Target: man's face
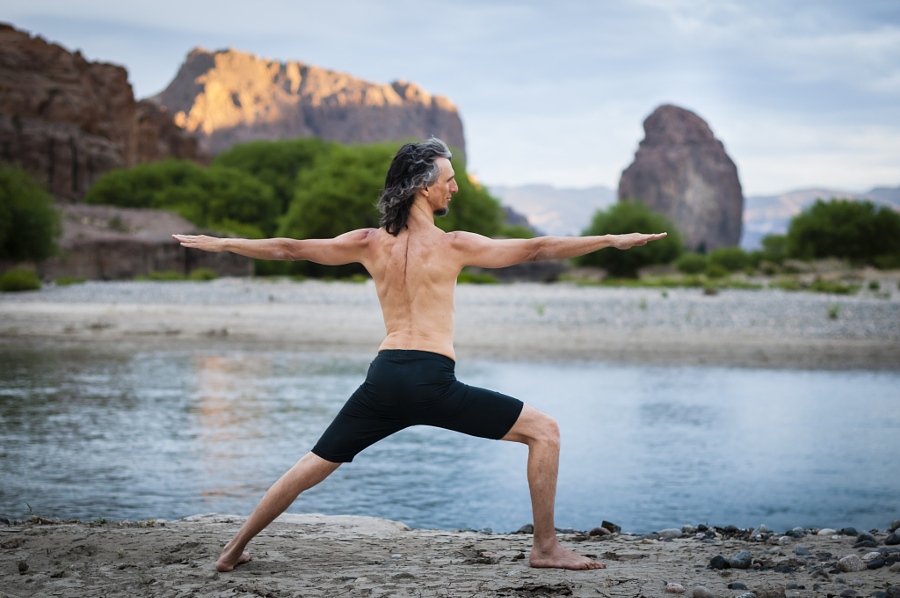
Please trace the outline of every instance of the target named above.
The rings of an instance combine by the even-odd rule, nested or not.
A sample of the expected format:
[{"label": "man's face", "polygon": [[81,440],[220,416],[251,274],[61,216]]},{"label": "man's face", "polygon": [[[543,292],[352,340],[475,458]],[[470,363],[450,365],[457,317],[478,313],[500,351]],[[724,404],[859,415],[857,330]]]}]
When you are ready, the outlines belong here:
[{"label": "man's face", "polygon": [[455,173],[449,160],[440,156],[435,162],[439,165],[440,173],[437,182],[428,187],[428,200],[433,212],[437,216],[445,216],[449,210],[449,204],[452,194],[458,192],[459,189],[455,179]]}]

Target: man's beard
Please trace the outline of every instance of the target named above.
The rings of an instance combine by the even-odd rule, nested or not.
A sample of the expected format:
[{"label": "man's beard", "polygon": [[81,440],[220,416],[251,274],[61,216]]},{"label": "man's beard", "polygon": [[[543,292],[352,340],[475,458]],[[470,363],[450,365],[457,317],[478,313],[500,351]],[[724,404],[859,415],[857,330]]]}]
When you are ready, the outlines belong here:
[{"label": "man's beard", "polygon": [[442,208],[434,211],[433,214],[440,217],[446,216],[449,212],[449,206]]}]

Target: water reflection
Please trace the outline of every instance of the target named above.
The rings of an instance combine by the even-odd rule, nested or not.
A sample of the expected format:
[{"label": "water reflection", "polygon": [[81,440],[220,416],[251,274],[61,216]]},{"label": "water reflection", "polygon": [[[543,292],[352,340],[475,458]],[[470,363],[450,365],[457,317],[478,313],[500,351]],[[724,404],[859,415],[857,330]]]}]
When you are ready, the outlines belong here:
[{"label": "water reflection", "polygon": [[[560,525],[588,528],[605,518],[637,531],[705,521],[746,526],[853,525],[859,528],[883,527],[900,509],[900,484],[889,461],[900,453],[900,421],[892,394],[900,381],[897,372],[809,372],[625,366],[590,363],[532,363],[463,361],[457,371],[463,381],[512,394],[555,416],[564,431],[557,512]],[[0,516],[26,517],[28,501],[42,515],[83,518],[174,518],[201,512],[249,513],[266,488],[314,444],[364,376],[371,356],[262,352],[156,352],[114,354],[92,351],[0,350]],[[295,503],[291,511],[374,515],[402,520],[419,527],[514,529],[531,519],[522,446],[465,437],[440,429],[418,427],[405,430],[365,451]]]}]

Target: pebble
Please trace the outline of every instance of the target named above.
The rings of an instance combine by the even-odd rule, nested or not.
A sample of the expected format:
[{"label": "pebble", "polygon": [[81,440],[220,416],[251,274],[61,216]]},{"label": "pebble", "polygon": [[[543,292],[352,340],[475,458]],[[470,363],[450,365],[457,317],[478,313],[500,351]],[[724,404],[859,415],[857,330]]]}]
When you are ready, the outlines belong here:
[{"label": "pebble", "polygon": [[645,534],[639,537],[640,540],[658,540],[659,538],[658,534],[654,533],[648,533],[650,534]]},{"label": "pebble", "polygon": [[515,533],[526,534],[531,534],[535,531],[533,525],[529,523],[530,524],[526,524],[519,528],[519,530]]},{"label": "pebble", "polygon": [[891,565],[890,570],[892,572],[896,573],[900,572],[900,562],[898,562]]},{"label": "pebble", "polygon": [[760,524],[756,531],[758,531],[762,534],[766,533],[770,533],[770,531],[765,524]]},{"label": "pebble", "polygon": [[681,530],[672,528],[668,529],[664,529],[656,533],[659,539],[670,539],[679,538],[683,535]]},{"label": "pebble", "polygon": [[[684,525],[681,529],[682,533],[687,534],[695,534],[698,530],[694,526],[690,525]],[[702,588],[704,586],[697,586]]]},{"label": "pebble", "polygon": [[730,568],[730,562],[720,555],[717,555],[711,559],[709,567],[715,570],[721,570],[725,569]]},{"label": "pebble", "polygon": [[858,532],[855,528],[851,527],[847,527],[842,529],[842,534],[848,536],[856,536]]},{"label": "pebble", "polygon": [[829,528],[822,528],[824,529],[820,529],[817,535],[822,536],[829,536],[834,535],[838,532],[836,530]]},{"label": "pebble", "polygon": [[896,520],[893,520],[890,527],[890,531],[893,532],[900,528],[900,519]]},{"label": "pebble", "polygon": [[697,529],[698,532],[704,532],[708,530],[708,526],[707,526],[704,524],[699,524],[696,529]]},{"label": "pebble", "polygon": [[725,531],[728,533],[736,533],[740,531],[740,528],[732,524],[728,524],[730,525],[726,526]]},{"label": "pebble", "polygon": [[395,554],[391,555],[391,558],[396,559],[402,558],[402,554]]},{"label": "pebble", "polygon": [[810,551],[802,547],[798,546],[795,550],[795,554],[802,556],[811,555]]},{"label": "pebble", "polygon": [[592,536],[604,536],[612,534],[609,530],[601,526],[600,527],[596,527],[590,530],[589,535]]},{"label": "pebble", "polygon": [[29,566],[25,560],[22,560],[17,562],[17,567],[19,572],[22,573],[26,572],[28,570]]},{"label": "pebble", "polygon": [[887,591],[888,596],[891,598],[900,598],[900,587],[889,587]]},{"label": "pebble", "polygon": [[805,534],[801,531],[798,531],[796,528],[785,533],[785,535],[794,538],[798,539],[803,538]]},{"label": "pebble", "polygon": [[555,531],[562,534],[571,534],[575,533],[575,532],[574,528],[555,528]]},{"label": "pebble", "polygon": [[728,588],[734,590],[746,590],[748,589],[746,585],[740,582],[733,582],[727,585]]},{"label": "pebble", "polygon": [[485,534],[493,534],[493,532],[492,528],[488,527],[485,527],[480,530],[480,533]]},{"label": "pebble", "polygon": [[850,589],[846,589],[840,593],[841,598],[842,597],[847,598],[853,597],[857,595],[857,591]]},{"label": "pebble", "polygon": [[752,592],[748,592],[735,597],[738,598],[757,598],[756,594]]},{"label": "pebble", "polygon": [[890,545],[888,546],[896,545],[900,544],[900,534],[894,532],[887,536],[885,540],[885,545]]},{"label": "pebble", "polygon": [[750,567],[752,560],[752,554],[748,551],[741,551],[731,558],[729,562],[731,568],[742,569],[747,569]]},{"label": "pebble", "polygon": [[851,572],[862,571],[866,569],[866,566],[858,556],[854,555],[849,555],[839,560],[837,564],[837,569],[844,572]]},{"label": "pebble", "polygon": [[870,561],[877,558],[881,557],[881,553],[877,552],[870,552],[861,557],[864,561]]},{"label": "pebble", "polygon": [[869,541],[876,542],[876,539],[873,534],[863,531],[857,534],[856,538],[858,542]]},{"label": "pebble", "polygon": [[867,569],[872,570],[879,569],[885,565],[885,560],[882,558],[878,558],[872,560],[867,563]]},{"label": "pebble", "polygon": [[671,593],[680,594],[685,592],[684,588],[681,584],[675,583],[668,583],[665,587],[665,593]]},{"label": "pebble", "polygon": [[787,574],[794,573],[794,569],[788,565],[783,564],[775,566],[773,570],[778,573],[783,573]]},{"label": "pebble", "polygon": [[612,533],[617,533],[621,532],[621,527],[611,522],[605,520],[601,522],[601,527],[605,528]]},{"label": "pebble", "polygon": [[692,594],[692,598],[716,598],[715,594],[704,586],[696,586],[693,590]]},{"label": "pebble", "polygon": [[821,569],[818,569],[813,571],[810,575],[810,577],[814,579],[820,577],[827,581],[828,579],[829,581],[829,576],[825,571]]},{"label": "pebble", "polygon": [[854,544],[853,548],[872,548],[876,547],[876,543],[871,540],[862,540],[864,541],[859,541]]}]

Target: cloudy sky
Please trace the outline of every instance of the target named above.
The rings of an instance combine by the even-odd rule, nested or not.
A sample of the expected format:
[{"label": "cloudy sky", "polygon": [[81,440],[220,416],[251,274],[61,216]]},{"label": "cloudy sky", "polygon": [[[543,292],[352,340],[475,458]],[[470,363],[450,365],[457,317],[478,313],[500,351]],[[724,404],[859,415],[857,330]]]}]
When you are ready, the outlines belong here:
[{"label": "cloudy sky", "polygon": [[125,65],[138,97],[151,95],[166,87],[191,47],[234,48],[281,60],[298,60],[380,82],[414,80],[433,93],[450,97],[460,109],[466,133],[470,169],[488,184],[514,185],[541,182],[563,187],[617,186],[620,172],[629,164],[643,134],[641,122],[658,105],[669,102],[692,110],[705,119],[737,165],[745,194],[772,193],[817,185],[862,192],[876,185],[900,186],[900,4],[895,0],[752,0],[657,0],[520,2],[489,0],[433,2],[404,1],[159,0],[139,3],[119,0],[4,0],[0,18],[93,58]]}]

